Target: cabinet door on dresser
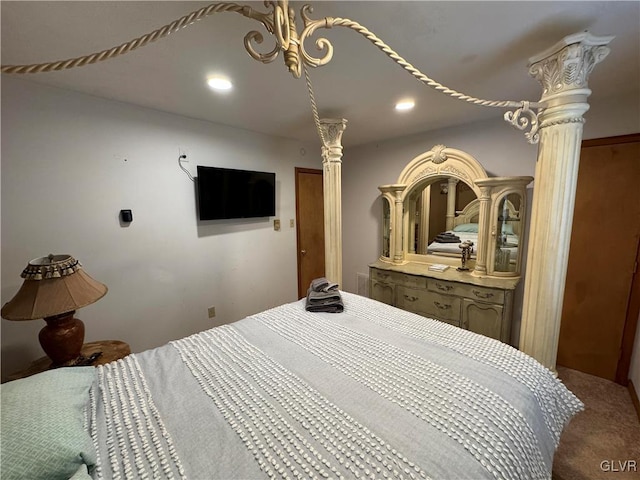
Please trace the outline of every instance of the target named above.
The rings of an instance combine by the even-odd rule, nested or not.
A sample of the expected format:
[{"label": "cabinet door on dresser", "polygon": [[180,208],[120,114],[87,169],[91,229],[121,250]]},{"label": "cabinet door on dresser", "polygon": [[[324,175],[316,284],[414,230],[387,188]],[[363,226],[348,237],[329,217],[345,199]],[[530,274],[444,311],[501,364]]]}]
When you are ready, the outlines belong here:
[{"label": "cabinet door on dresser", "polygon": [[509,333],[505,327],[505,322],[503,318],[503,305],[477,302],[473,300],[464,298],[462,306],[462,327],[473,332],[480,334],[509,343]]},{"label": "cabinet door on dresser", "polygon": [[395,285],[391,283],[384,282],[371,278],[370,283],[370,298],[385,303],[389,305],[395,305],[394,299],[395,297]]}]

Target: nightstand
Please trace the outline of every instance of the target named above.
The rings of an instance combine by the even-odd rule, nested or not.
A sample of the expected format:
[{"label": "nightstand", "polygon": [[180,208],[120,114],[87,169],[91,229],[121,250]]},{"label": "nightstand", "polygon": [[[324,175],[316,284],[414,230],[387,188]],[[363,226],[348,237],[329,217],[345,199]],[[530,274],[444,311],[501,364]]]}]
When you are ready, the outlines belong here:
[{"label": "nightstand", "polygon": [[[87,343],[83,345],[81,352],[82,356],[89,357],[98,352],[103,352],[91,365],[94,366],[103,365],[110,362],[124,358],[131,353],[130,346],[126,343],[122,341],[112,340],[106,340]],[[32,362],[28,368],[10,375],[7,380],[10,381],[27,377],[51,369],[51,360],[46,356]],[[74,368],[72,367],[59,367],[62,368]]]}]

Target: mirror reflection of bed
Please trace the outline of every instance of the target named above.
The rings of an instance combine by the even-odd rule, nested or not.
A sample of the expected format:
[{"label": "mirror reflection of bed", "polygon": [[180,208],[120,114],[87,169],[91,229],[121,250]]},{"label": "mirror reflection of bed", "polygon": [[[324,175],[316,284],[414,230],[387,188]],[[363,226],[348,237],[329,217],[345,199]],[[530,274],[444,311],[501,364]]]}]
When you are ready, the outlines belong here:
[{"label": "mirror reflection of bed", "polygon": [[[425,248],[427,254],[446,257],[460,257],[461,253],[460,244],[466,241],[472,241],[474,246],[478,246],[479,218],[479,200],[474,198],[461,210],[456,210],[450,227],[440,231],[429,238],[429,242],[420,242],[420,236],[416,236],[418,242],[417,253],[421,253],[420,249]],[[497,227],[489,233],[496,236],[495,271],[502,272],[515,272],[521,231],[520,216],[520,195],[507,195],[498,206],[499,211]],[[471,258],[475,258],[475,249],[471,253]]]},{"label": "mirror reflection of bed", "polygon": [[[466,183],[452,179],[443,178],[426,186],[412,197],[412,208],[416,211],[412,217],[414,221],[413,230],[415,236],[411,245],[414,249],[409,253],[427,254],[427,245],[433,242],[438,234],[447,230],[451,220],[448,216],[448,203],[453,202],[453,211],[460,211],[476,198],[476,194]],[[455,194],[451,197],[449,193],[453,187]]]}]

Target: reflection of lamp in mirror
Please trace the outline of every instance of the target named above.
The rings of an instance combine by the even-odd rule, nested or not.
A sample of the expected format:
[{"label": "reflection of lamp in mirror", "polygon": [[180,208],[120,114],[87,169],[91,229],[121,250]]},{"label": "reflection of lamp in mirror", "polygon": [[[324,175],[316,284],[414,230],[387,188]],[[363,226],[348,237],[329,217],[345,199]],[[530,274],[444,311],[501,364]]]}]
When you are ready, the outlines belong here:
[{"label": "reflection of lamp in mirror", "polygon": [[461,250],[461,267],[456,268],[459,271],[467,271],[470,269],[466,265],[468,260],[469,260],[472,252],[474,243],[470,240],[465,240],[458,245]]},{"label": "reflection of lamp in mirror", "polygon": [[505,221],[509,220],[509,213],[507,201],[507,200],[506,196],[502,201],[502,220]]},{"label": "reflection of lamp in mirror", "polygon": [[4,319],[20,321],[25,320],[43,319],[48,323],[39,333],[40,344],[55,366],[87,364],[81,353],[84,337],[84,325],[82,321],[74,317],[75,310],[96,302],[107,293],[107,287],[86,274],[77,260],[69,255],[51,255],[31,260],[20,276],[25,279],[23,284],[12,300],[2,306],[1,315]]}]

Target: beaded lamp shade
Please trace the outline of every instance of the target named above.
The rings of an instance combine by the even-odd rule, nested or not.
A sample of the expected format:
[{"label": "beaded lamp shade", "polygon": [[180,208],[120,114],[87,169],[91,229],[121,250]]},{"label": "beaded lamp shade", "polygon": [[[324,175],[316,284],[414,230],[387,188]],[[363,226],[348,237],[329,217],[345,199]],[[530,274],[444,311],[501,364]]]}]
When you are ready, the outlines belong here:
[{"label": "beaded lamp shade", "polygon": [[54,365],[64,365],[74,361],[79,357],[84,338],[84,324],[73,316],[76,310],[95,302],[104,296],[108,290],[106,286],[90,277],[82,268],[78,260],[69,255],[50,255],[48,256],[31,260],[20,276],[25,279],[23,284],[12,300],[3,306],[0,313],[3,318],[17,321],[39,319],[43,318],[48,324],[41,330],[39,337],[42,348],[53,361]]}]

